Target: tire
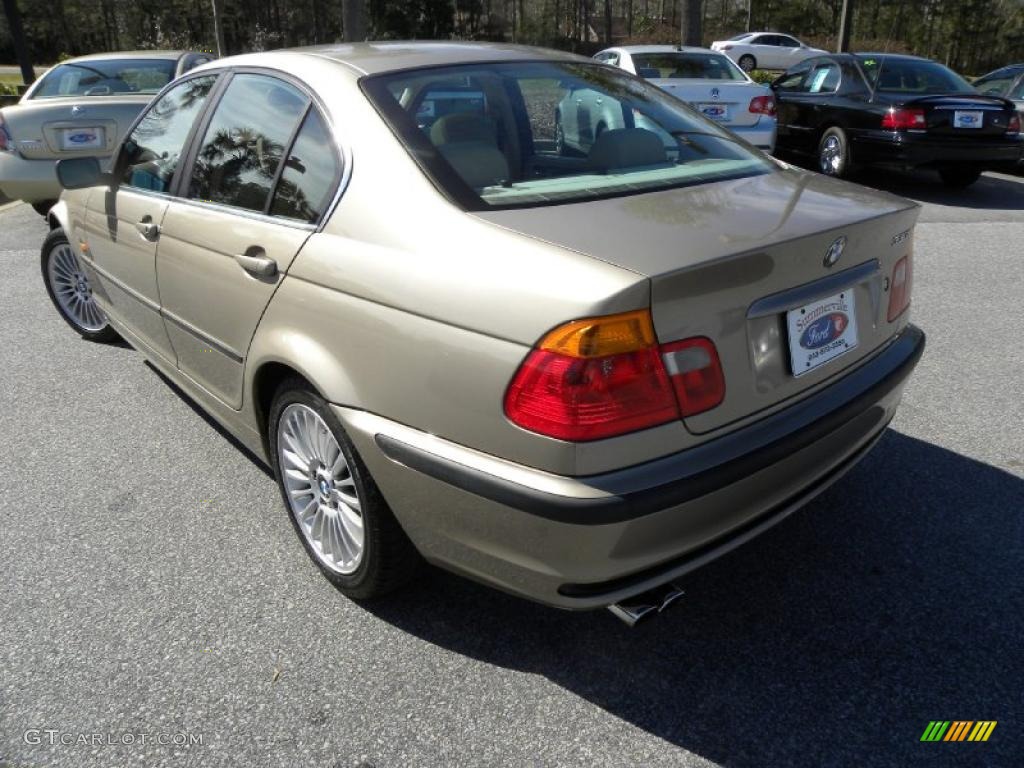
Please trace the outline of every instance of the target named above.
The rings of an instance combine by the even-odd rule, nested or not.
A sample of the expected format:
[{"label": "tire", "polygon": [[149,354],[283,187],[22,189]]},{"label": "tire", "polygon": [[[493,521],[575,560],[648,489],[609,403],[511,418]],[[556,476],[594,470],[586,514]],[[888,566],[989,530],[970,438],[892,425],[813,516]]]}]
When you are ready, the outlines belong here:
[{"label": "tire", "polygon": [[328,403],[304,380],[295,378],[284,381],[275,395],[268,420],[268,441],[274,473],[291,522],[308,555],[328,580],[346,596],[355,599],[371,599],[400,588],[412,578],[420,564],[420,556],[400,526]]},{"label": "tire", "polygon": [[976,169],[966,168],[946,168],[939,170],[939,174],[942,181],[947,187],[958,189],[964,189],[974,184],[981,177],[981,171]]},{"label": "tire", "polygon": [[61,317],[80,335],[87,340],[98,342],[112,342],[120,337],[110,325],[106,316],[92,298],[92,289],[75,253],[62,229],[58,228],[48,233],[41,250],[41,269],[43,280],[50,298]]},{"label": "tire", "polygon": [[48,216],[50,209],[57,203],[53,199],[48,201],[36,202],[31,204],[31,206],[35,211],[35,212],[44,217]]},{"label": "tire", "polygon": [[749,73],[757,68],[757,63],[755,57],[749,54],[744,54],[739,59],[737,63],[743,71]]},{"label": "tire", "polygon": [[838,127],[831,127],[824,132],[820,140],[817,153],[818,171],[825,175],[840,178],[848,176],[851,169],[851,163],[849,141],[844,131]]}]

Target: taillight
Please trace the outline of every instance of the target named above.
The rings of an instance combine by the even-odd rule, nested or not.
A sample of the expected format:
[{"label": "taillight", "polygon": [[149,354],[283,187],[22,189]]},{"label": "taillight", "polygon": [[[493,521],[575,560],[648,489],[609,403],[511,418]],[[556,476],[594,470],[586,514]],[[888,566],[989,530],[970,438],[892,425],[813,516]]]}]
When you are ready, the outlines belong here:
[{"label": "taillight", "polygon": [[1019,134],[1021,129],[1021,121],[1019,113],[1015,113],[1011,117],[1008,123],[1007,134]]},{"label": "taillight", "polygon": [[12,137],[1,114],[0,116],[0,151],[14,150],[14,147]]},{"label": "taillight", "polygon": [[911,298],[912,282],[912,254],[909,253],[895,263],[890,282],[890,298],[887,316],[889,323],[901,315],[909,306]]},{"label": "taillight", "polygon": [[922,109],[910,108],[912,109],[892,107],[888,110],[882,119],[882,128],[892,130],[923,130],[927,128],[925,111]]},{"label": "taillight", "polygon": [[[572,441],[585,441],[606,438],[656,426],[719,404],[721,396],[710,406],[707,378],[715,378],[702,369],[685,363],[668,372],[666,362],[673,366],[686,341],[658,347],[649,310],[641,311],[574,321],[549,332],[524,360],[505,394],[504,407],[508,419],[520,427],[555,438]],[[713,344],[704,338],[711,351],[719,379],[722,373]],[[686,395],[686,411],[681,410],[684,404],[680,391]]]},{"label": "taillight", "polygon": [[776,104],[773,96],[769,95],[761,95],[753,98],[749,105],[749,113],[763,114],[771,116],[776,114]]},{"label": "taillight", "polygon": [[675,390],[680,412],[683,417],[691,416],[715,407],[721,403],[725,394],[725,381],[717,351],[712,341],[704,337],[695,337],[661,346],[661,353]]}]

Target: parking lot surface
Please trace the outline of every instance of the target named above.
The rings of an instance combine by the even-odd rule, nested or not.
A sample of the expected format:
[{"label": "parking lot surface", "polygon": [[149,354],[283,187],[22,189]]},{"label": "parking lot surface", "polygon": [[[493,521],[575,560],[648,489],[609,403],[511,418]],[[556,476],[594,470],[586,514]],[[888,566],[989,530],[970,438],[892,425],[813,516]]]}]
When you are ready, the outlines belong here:
[{"label": "parking lot surface", "polygon": [[[1024,351],[1018,334],[1024,318],[1024,177],[989,174],[971,190],[950,193],[929,176],[860,179],[925,203],[916,237],[913,320],[928,332],[929,346],[889,433],[857,468],[812,504],[754,542],[685,579],[681,604],[632,632],[606,612],[566,613],[531,604],[432,570],[413,589],[385,601],[361,606],[342,597],[320,576],[297,542],[271,477],[126,345],[101,346],[79,340],[51,308],[40,277],[38,249],[47,229],[24,204],[0,212],[0,766],[341,766],[849,766],[960,765],[1019,766],[1023,752],[1024,563]],[[987,743],[920,743],[921,732],[933,720],[998,720]]]}]

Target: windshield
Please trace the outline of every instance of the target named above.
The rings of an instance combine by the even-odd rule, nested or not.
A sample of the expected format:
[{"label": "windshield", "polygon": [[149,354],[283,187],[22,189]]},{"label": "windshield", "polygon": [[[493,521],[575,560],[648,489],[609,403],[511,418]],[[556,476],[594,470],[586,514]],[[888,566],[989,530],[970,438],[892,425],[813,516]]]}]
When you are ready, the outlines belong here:
[{"label": "windshield", "polygon": [[70,96],[97,96],[127,93],[157,93],[174,77],[176,62],[172,60],[152,60],[126,59],[73,62],[67,62],[59,65],[49,72],[32,95],[33,99],[55,98]]},{"label": "windshield", "polygon": [[622,72],[605,66],[571,62],[526,62],[454,66],[384,74],[362,79],[361,86],[410,153],[443,192],[468,209],[533,206],[631,194],[771,172],[771,161],[660,89]]},{"label": "windshield", "polygon": [[631,54],[637,75],[649,79],[667,78],[674,79],[698,79],[744,81],[747,79],[740,69],[724,55],[704,53],[665,52],[667,53],[639,53]]},{"label": "windshield", "polygon": [[859,56],[860,61],[869,82],[876,91],[922,95],[961,93],[972,93],[976,90],[963,78],[945,66],[932,61],[865,56]]}]

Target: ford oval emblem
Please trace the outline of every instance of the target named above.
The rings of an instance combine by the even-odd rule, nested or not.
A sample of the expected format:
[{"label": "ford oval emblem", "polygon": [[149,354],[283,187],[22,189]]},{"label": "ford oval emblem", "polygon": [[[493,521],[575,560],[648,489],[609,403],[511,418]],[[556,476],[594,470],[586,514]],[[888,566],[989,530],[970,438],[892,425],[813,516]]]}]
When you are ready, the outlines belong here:
[{"label": "ford oval emblem", "polygon": [[714,99],[718,99],[720,95],[720,91],[718,87],[713,87],[710,92],[711,97]]},{"label": "ford oval emblem", "polygon": [[841,336],[849,323],[849,319],[845,313],[834,311],[819,318],[809,325],[800,336],[799,343],[801,347],[813,350],[828,344]]},{"label": "ford oval emblem", "polygon": [[830,268],[836,264],[841,257],[847,243],[847,239],[844,235],[834,240],[827,251],[824,258],[823,263],[826,268]]}]

